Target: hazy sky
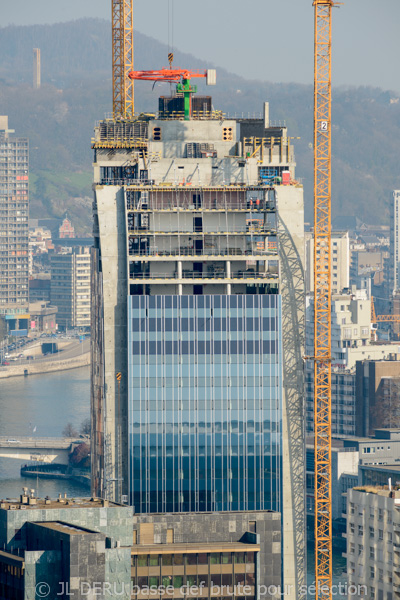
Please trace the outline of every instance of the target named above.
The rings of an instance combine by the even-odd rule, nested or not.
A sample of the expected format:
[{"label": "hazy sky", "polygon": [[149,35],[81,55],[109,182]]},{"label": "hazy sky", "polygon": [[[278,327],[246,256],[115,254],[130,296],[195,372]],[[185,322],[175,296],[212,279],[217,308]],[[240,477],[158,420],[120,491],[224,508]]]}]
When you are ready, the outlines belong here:
[{"label": "hazy sky", "polygon": [[[167,43],[170,34],[168,28],[168,3],[174,4],[174,44],[181,50],[213,62],[243,76],[272,81],[311,83],[313,75],[313,11],[312,0],[172,0],[134,0],[135,26],[141,32]],[[400,91],[400,71],[398,67],[400,51],[400,37],[398,31],[400,20],[400,0],[345,0],[345,5],[333,10],[334,23],[333,38],[334,58],[333,79],[334,85],[348,84],[377,86]],[[1,1],[1,25],[14,24],[18,25],[50,23],[86,17],[110,18],[111,0],[15,0],[11,2]]]}]

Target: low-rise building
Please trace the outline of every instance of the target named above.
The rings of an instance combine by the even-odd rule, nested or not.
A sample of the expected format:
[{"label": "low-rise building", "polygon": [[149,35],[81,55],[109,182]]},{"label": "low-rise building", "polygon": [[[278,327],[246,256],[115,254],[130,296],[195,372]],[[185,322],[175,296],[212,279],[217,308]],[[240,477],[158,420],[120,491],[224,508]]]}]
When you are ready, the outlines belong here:
[{"label": "low-rise building", "polygon": [[57,329],[57,325],[56,321],[57,317],[57,307],[49,305],[47,302],[36,302],[29,305],[30,317],[30,329],[36,332],[41,332],[54,333]]},{"label": "low-rise building", "polygon": [[[74,499],[60,498],[56,501],[48,499],[38,499],[26,488],[18,501],[0,501],[0,597],[5,600],[35,600],[39,597],[58,598],[72,597],[76,600],[81,600],[94,597],[93,592],[96,587],[101,593],[106,583],[115,586],[121,600],[130,600],[131,576],[130,568],[132,537],[132,508],[97,499]],[[99,598],[107,597],[104,593]]]},{"label": "low-rise building", "polygon": [[280,595],[281,573],[281,514],[271,511],[258,511],[198,513],[133,514],[133,508],[98,499],[71,499],[60,496],[58,500],[36,498],[33,491],[26,488],[18,500],[0,500],[0,599],[5,600],[36,600],[40,598],[73,598],[77,600],[119,598],[123,600],[161,600],[166,598],[181,599],[190,598],[224,600],[229,597],[274,600]]}]

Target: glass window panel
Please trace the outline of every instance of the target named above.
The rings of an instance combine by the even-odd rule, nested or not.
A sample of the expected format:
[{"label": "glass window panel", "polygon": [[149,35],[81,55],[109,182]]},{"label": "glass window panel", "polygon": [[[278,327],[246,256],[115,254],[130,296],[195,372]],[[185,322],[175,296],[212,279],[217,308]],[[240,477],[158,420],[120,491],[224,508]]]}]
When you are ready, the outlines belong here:
[{"label": "glass window panel", "polygon": [[211,553],[210,556],[210,564],[220,564],[220,554],[218,553]]},{"label": "glass window panel", "polygon": [[244,552],[234,553],[234,562],[238,564],[241,564],[245,562],[245,554]]},{"label": "glass window panel", "polygon": [[186,580],[187,585],[190,586],[196,586],[197,584],[197,575],[187,575]]},{"label": "glass window panel", "polygon": [[148,555],[138,555],[138,565],[139,567],[148,566]]},{"label": "glass window panel", "polygon": [[183,576],[174,576],[173,579],[173,586],[175,589],[178,588],[182,587],[183,583]]},{"label": "glass window panel", "polygon": [[198,556],[198,564],[201,565],[208,564],[208,555],[205,553],[199,553]]}]

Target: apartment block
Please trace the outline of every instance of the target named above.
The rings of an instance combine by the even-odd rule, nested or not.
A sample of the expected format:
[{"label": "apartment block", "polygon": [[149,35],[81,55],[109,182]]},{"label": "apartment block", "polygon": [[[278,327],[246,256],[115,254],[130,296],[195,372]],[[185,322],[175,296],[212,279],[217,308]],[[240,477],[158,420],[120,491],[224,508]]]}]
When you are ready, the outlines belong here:
[{"label": "apartment block", "polygon": [[[332,264],[331,263],[332,281],[332,293],[340,294],[344,289],[348,289],[350,284],[350,248],[349,231],[344,232],[333,232],[331,240]],[[314,291],[314,270],[313,266],[314,258],[314,243],[313,232],[306,232],[305,237],[305,267],[306,293],[310,293]]]},{"label": "apartment block", "polygon": [[51,259],[51,281],[50,294],[51,304],[58,307],[57,321],[59,329],[63,330],[71,328],[89,329],[91,324],[90,318],[91,302],[91,260],[89,247],[75,247],[62,254],[52,254]]},{"label": "apartment block", "polygon": [[390,482],[386,489],[381,487],[363,486],[348,491],[347,504],[347,548],[346,553],[349,594],[348,599],[352,598],[350,590],[357,589],[359,593],[357,597],[364,597],[370,600],[395,600],[400,598],[400,491],[396,488],[392,488]]},{"label": "apartment block", "polygon": [[29,201],[28,177],[29,159],[28,140],[24,138],[18,138],[13,135],[14,131],[8,128],[8,116],[0,116],[0,314],[5,316],[9,330],[28,328],[29,310],[29,290],[28,286],[29,270],[29,253],[28,249],[29,235],[28,221]]}]

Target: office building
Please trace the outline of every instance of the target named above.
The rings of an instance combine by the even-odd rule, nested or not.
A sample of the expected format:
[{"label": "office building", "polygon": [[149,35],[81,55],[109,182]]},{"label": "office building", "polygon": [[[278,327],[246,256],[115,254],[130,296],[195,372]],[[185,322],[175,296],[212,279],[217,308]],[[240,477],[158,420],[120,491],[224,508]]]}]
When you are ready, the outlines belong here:
[{"label": "office building", "polygon": [[28,328],[29,310],[29,296],[28,281],[29,257],[28,244],[29,240],[28,223],[29,200],[28,185],[28,171],[29,167],[28,142],[27,138],[19,138],[12,135],[15,131],[8,129],[8,116],[0,116],[0,314],[5,317],[9,331]]},{"label": "office building", "polygon": [[[201,587],[201,591],[195,595],[207,598],[212,597],[220,598],[227,595],[245,596],[255,600],[258,593],[267,599],[277,598],[272,589],[278,589],[281,583],[281,525],[279,513],[263,511],[235,512],[142,514],[133,516],[133,542],[132,555],[136,555],[133,565],[136,569],[132,576],[137,578],[149,576],[148,583],[157,584],[157,580],[149,579],[155,576],[165,585],[173,584],[176,589],[181,585],[195,585]],[[240,586],[248,586],[245,593],[240,591]]]},{"label": "office building", "polygon": [[134,121],[101,121],[95,132],[93,289],[92,412],[94,443],[92,455],[93,493],[119,499],[126,494],[138,513],[164,512],[273,510],[282,513],[284,570],[284,582],[298,589],[304,574],[304,462],[303,407],[304,285],[302,270],[304,248],[303,189],[295,180],[294,156],[286,128],[270,126],[267,103],[263,119],[223,119],[211,110],[211,97],[193,99],[191,117],[184,121],[175,107],[184,99],[179,96],[160,99],[160,113]]},{"label": "office building", "polygon": [[58,308],[57,320],[58,328],[62,330],[73,328],[86,329],[90,328],[91,323],[90,319],[91,293],[90,285],[91,277],[91,268],[90,247],[77,247],[69,248],[67,252],[60,254],[52,254],[51,259],[51,283],[50,292],[51,304]]}]

